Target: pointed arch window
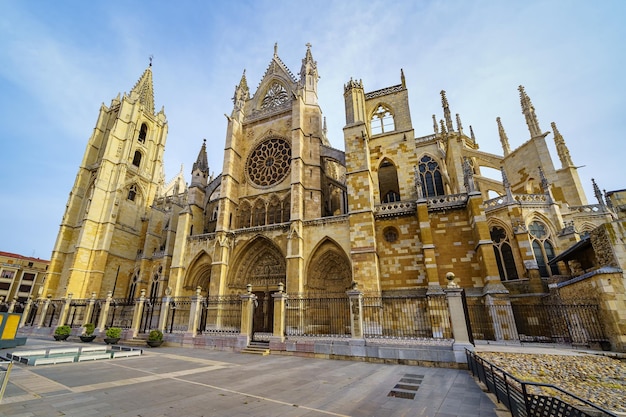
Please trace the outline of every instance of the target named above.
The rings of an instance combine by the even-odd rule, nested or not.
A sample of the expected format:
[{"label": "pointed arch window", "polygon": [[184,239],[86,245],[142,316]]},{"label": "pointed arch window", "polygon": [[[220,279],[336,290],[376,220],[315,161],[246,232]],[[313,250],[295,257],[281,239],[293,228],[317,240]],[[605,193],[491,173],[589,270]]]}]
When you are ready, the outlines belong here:
[{"label": "pointed arch window", "polygon": [[396,167],[388,160],[386,158],[381,164],[378,171],[379,192],[381,197],[382,204],[400,201],[399,185]]},{"label": "pointed arch window", "polygon": [[531,239],[533,253],[539,269],[540,276],[545,277],[558,274],[558,266],[553,264],[549,269],[548,267],[549,263],[555,256],[554,246],[551,240],[551,236],[548,227],[543,223],[538,221],[534,221],[529,224],[528,229]]},{"label": "pointed arch window", "polygon": [[241,208],[240,212],[239,213],[239,218],[238,220],[239,228],[245,228],[250,227],[251,223],[251,210],[250,206],[246,203],[244,203]]},{"label": "pointed arch window", "polygon": [[154,303],[156,301],[160,294],[159,295],[160,279],[160,275],[162,271],[162,267],[159,267],[159,268],[158,272],[154,274],[151,284],[150,291],[149,299]]},{"label": "pointed arch window", "polygon": [[395,130],[395,123],[394,118],[390,110],[383,105],[379,105],[373,114],[370,122],[371,134],[374,135],[391,132]]},{"label": "pointed arch window", "polygon": [[139,271],[137,271],[134,275],[132,279],[130,284],[128,293],[127,300],[128,303],[132,303],[135,297],[137,287],[139,280]]},{"label": "pointed arch window", "polygon": [[503,228],[496,226],[491,228],[490,232],[499,272],[501,280],[511,280],[518,279],[517,271],[510,242],[507,233]]},{"label": "pointed arch window", "polygon": [[146,124],[144,123],[142,123],[138,137],[138,142],[143,143],[145,143],[146,138],[148,129]]},{"label": "pointed arch window", "polygon": [[418,168],[422,186],[422,192],[425,197],[431,197],[445,194],[444,190],[443,179],[438,163],[430,156],[426,155],[421,158]]},{"label": "pointed arch window", "polygon": [[253,226],[261,226],[265,225],[266,210],[265,206],[262,202],[258,202],[255,206],[254,210],[253,219]]},{"label": "pointed arch window", "polygon": [[137,196],[137,186],[136,184],[132,184],[134,185],[130,186],[127,199],[134,202]]},{"label": "pointed arch window", "polygon": [[137,150],[138,151],[135,151],[132,164],[137,167],[139,167],[141,163],[142,156],[141,152]]}]

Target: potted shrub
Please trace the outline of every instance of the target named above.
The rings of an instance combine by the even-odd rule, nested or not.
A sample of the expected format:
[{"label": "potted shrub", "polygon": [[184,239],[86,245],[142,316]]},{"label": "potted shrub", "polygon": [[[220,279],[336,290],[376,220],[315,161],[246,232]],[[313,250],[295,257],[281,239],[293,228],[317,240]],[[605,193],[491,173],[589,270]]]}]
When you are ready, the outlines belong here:
[{"label": "potted shrub", "polygon": [[80,337],[81,341],[86,342],[90,342],[94,340],[96,336],[97,335],[93,334],[95,329],[95,325],[92,323],[87,323],[82,327],[84,327],[84,331],[82,335]]},{"label": "potted shrub", "polygon": [[109,327],[106,331],[104,341],[108,344],[115,344],[120,340],[122,331],[121,328],[117,327]]},{"label": "potted shrub", "polygon": [[148,346],[152,347],[156,347],[160,346],[163,342],[163,333],[159,330],[154,329],[150,331],[147,342]]},{"label": "potted shrub", "polygon": [[69,336],[71,334],[71,330],[70,326],[66,325],[61,325],[63,326],[59,326],[55,329],[54,336],[55,340],[59,341],[60,340],[66,340]]}]

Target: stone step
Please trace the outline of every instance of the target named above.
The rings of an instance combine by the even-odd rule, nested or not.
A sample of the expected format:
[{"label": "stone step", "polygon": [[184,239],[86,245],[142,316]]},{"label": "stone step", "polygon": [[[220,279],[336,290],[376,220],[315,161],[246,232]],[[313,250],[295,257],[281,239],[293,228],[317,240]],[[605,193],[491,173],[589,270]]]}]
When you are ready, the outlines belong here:
[{"label": "stone step", "polygon": [[242,353],[255,354],[265,356],[270,354],[270,349],[268,348],[264,348],[254,347],[248,346],[250,347],[245,348],[240,352]]}]

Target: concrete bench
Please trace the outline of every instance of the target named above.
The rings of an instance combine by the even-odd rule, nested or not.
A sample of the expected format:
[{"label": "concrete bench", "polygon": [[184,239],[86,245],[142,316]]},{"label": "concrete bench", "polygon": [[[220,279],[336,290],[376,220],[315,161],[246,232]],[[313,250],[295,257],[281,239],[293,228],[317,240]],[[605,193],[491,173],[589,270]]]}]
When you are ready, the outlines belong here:
[{"label": "concrete bench", "polygon": [[109,352],[99,352],[101,353],[97,353],[81,354],[78,358],[78,362],[86,361],[91,360],[106,359],[110,359],[111,357],[111,353]]},{"label": "concrete bench", "polygon": [[78,346],[75,348],[57,348],[49,349],[48,352],[48,356],[57,355],[78,354],[79,350]]},{"label": "concrete bench", "polygon": [[66,363],[70,363],[74,362],[74,356],[56,356],[54,357],[45,357],[35,358],[33,361],[32,365],[34,366],[48,364]]},{"label": "concrete bench", "polygon": [[107,347],[105,346],[90,346],[86,347],[82,347],[80,350],[80,351],[81,354],[98,352],[105,352],[107,351]]},{"label": "concrete bench", "polygon": [[28,356],[45,356],[47,352],[46,350],[32,350],[30,351],[15,351],[11,353],[7,353],[7,357],[12,359],[17,357]]},{"label": "concrete bench", "polygon": [[115,351],[112,353],[112,357],[114,358],[127,357],[138,356],[142,355],[142,351],[140,350],[130,350],[126,351]]}]

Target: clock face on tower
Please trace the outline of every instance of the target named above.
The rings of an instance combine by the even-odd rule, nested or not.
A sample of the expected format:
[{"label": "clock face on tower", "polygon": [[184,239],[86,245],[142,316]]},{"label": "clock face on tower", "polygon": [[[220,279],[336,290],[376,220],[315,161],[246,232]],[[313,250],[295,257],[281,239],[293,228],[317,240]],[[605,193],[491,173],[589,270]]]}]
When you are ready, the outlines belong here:
[{"label": "clock face on tower", "polygon": [[247,165],[247,174],[251,182],[258,187],[269,187],[279,183],[286,177],[290,170],[291,154],[291,148],[288,142],[283,139],[277,138],[272,138],[262,142],[253,150],[248,158]]}]

